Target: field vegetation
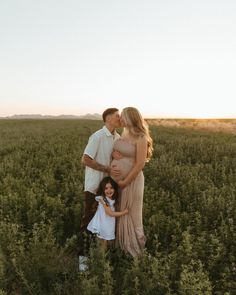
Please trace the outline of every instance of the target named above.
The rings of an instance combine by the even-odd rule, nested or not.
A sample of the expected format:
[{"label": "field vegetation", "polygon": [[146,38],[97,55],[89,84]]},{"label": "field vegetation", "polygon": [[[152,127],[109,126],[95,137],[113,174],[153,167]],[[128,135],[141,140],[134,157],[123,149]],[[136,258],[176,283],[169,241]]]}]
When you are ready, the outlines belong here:
[{"label": "field vegetation", "polygon": [[204,294],[229,295],[236,295],[236,135],[227,133],[202,131],[189,128],[151,125],[151,133],[154,140],[154,154],[152,160],[144,167],[145,187],[143,217],[147,242],[145,252],[141,257],[133,259],[115,248],[105,253],[95,244],[91,249],[88,271],[80,272],[78,257],[76,252],[82,209],[84,170],[81,164],[81,157],[90,134],[102,126],[102,121],[76,120],[0,120],[0,294],[24,295],[41,294],[71,295],[80,294],[117,294],[132,295],[165,294],[198,295]]},{"label": "field vegetation", "polygon": [[149,124],[156,125],[156,126],[177,127],[184,127],[198,130],[202,130],[216,132],[220,132],[236,134],[236,119],[148,119]]}]

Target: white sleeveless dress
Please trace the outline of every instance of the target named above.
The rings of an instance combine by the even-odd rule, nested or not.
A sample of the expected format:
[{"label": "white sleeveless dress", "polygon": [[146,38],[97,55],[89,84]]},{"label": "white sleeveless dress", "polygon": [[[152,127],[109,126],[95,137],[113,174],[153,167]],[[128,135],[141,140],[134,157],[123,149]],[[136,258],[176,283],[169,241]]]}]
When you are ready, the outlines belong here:
[{"label": "white sleeveless dress", "polygon": [[[99,202],[97,210],[94,216],[90,222],[87,227],[87,229],[93,233],[97,234],[98,237],[105,240],[114,240],[115,238],[115,217],[110,216],[106,214],[105,210],[102,203],[100,202],[104,199],[103,198],[102,196],[98,196],[94,199]],[[106,198],[112,211],[115,211],[114,205],[116,201],[109,198]]]}]

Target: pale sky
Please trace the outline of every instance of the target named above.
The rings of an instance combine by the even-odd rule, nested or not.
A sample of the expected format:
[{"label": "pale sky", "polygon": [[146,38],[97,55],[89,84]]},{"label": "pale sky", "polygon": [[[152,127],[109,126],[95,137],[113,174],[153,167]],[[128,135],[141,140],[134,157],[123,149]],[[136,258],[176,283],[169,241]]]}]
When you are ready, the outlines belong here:
[{"label": "pale sky", "polygon": [[66,114],[79,115],[89,113],[100,113],[108,107],[117,107],[121,109],[127,106],[137,107],[145,117],[195,117],[199,118],[236,117],[236,0],[228,0],[97,0],[0,0],[0,116],[7,116],[15,114],[47,114],[51,115]]}]

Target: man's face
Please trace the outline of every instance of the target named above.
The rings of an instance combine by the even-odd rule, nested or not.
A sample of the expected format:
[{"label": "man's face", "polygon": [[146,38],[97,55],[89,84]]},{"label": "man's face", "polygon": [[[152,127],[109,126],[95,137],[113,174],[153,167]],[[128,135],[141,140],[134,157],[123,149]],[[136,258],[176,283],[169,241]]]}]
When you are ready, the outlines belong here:
[{"label": "man's face", "polygon": [[107,117],[107,120],[111,126],[115,128],[119,128],[121,125],[120,120],[120,116],[118,111],[112,114]]}]

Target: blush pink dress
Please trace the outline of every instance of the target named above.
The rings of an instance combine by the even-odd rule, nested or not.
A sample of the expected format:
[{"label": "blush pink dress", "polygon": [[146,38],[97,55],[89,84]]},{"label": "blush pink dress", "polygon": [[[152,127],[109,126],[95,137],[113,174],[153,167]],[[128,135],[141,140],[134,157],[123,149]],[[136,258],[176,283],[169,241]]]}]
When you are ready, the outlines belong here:
[{"label": "blush pink dress", "polygon": [[[129,212],[128,214],[117,218],[116,231],[116,237],[115,242],[117,247],[119,247],[126,252],[130,253],[134,257],[142,253],[145,246],[146,238],[144,234],[143,227],[142,215],[143,203],[144,181],[144,176],[141,170],[133,181],[121,191],[120,199],[119,204],[119,211],[121,211],[128,207]],[[121,170],[121,177],[117,178],[113,177],[115,181],[125,178],[131,170],[134,165],[136,154],[136,145],[121,138],[120,138],[114,142],[114,150],[118,151],[123,155],[122,159],[112,161],[111,166],[115,166]]]}]

